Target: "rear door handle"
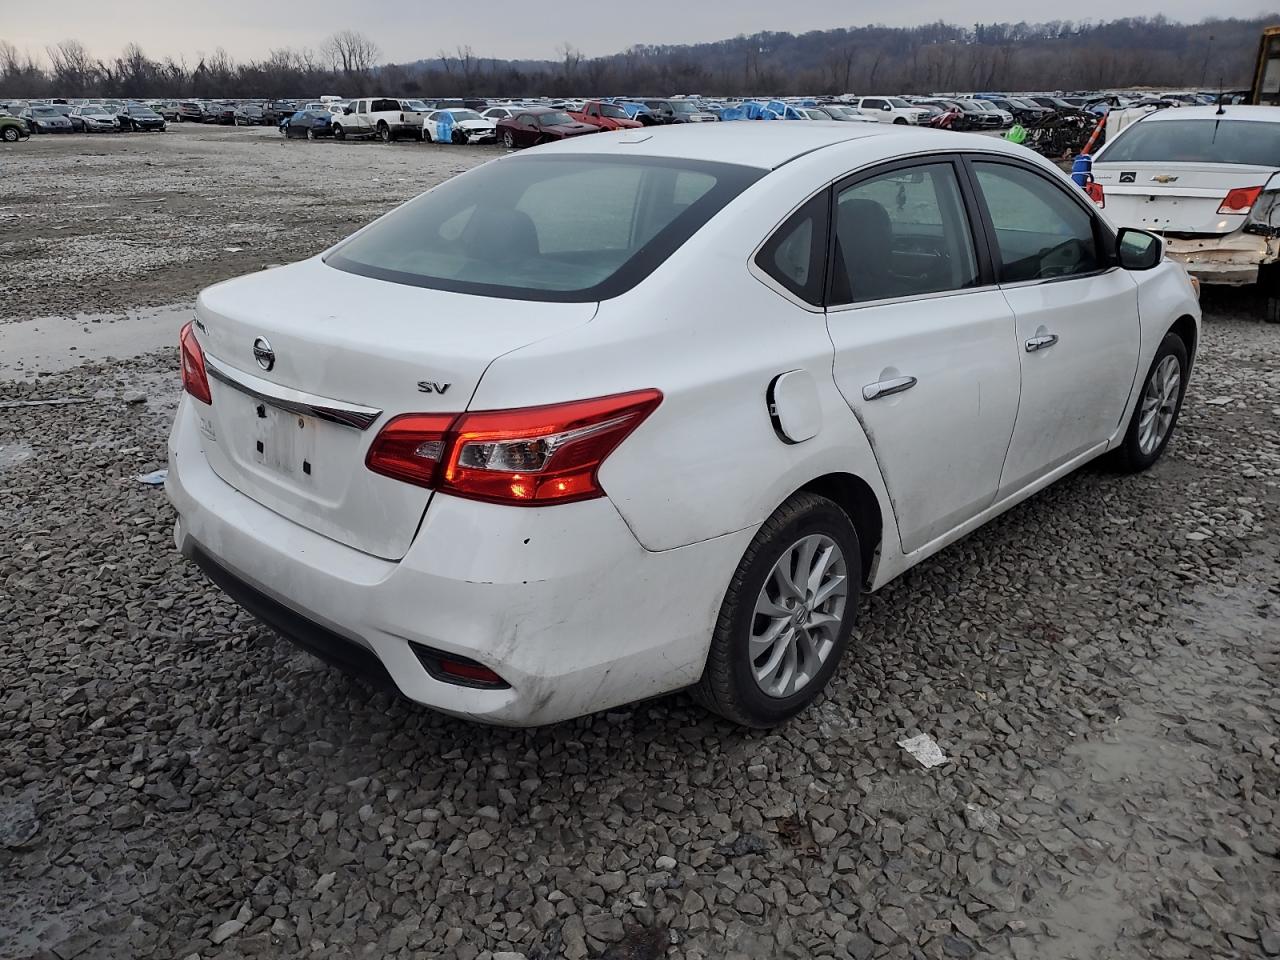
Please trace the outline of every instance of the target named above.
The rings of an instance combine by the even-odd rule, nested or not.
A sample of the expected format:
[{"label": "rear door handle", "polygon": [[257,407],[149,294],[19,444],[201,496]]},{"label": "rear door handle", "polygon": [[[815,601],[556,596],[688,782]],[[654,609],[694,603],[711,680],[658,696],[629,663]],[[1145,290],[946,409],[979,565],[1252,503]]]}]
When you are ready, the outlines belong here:
[{"label": "rear door handle", "polygon": [[865,400],[869,401],[903,392],[912,388],[917,384],[917,378],[910,376],[903,376],[886,380],[880,381],[864,386],[862,393]]},{"label": "rear door handle", "polygon": [[1025,350],[1028,352],[1034,352],[1051,347],[1057,343],[1059,339],[1058,335],[1054,334],[1048,334],[1033,337],[1025,341]]}]

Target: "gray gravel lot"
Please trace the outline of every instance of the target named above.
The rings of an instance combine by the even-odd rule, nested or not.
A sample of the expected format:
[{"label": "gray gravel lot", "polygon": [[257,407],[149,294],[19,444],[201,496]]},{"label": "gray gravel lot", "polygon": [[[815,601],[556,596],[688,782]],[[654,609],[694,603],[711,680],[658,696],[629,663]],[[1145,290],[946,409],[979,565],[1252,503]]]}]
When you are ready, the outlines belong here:
[{"label": "gray gravel lot", "polygon": [[[826,957],[1211,958],[1280,956],[1280,326],[1265,325],[1249,296],[1208,294],[1202,351],[1178,433],[1162,463],[1137,478],[1088,467],[929,561],[867,600],[855,644],[827,698],[785,729],[749,734],[703,714],[681,695],[532,732],[477,727],[377,694],[274,639],[175,554],[164,493],[132,479],[164,464],[166,430],[178,397],[175,349],[41,372],[9,355],[0,393],[0,957],[441,957],[495,960]],[[411,145],[279,143],[269,131],[178,128],[162,137],[35,139],[6,152],[0,211],[22,208],[17,231],[0,233],[0,277],[8,320],[89,311],[116,311],[189,299],[205,281],[311,253],[416,190],[497,151]],[[923,731],[938,739],[950,762],[924,771],[895,742]],[[138,286],[84,289],[73,282],[78,269],[144,275]],[[165,196],[164,212],[126,213],[119,191]],[[86,404],[6,406],[40,398],[89,398]],[[110,205],[77,221],[76,206],[97,195]]]}]

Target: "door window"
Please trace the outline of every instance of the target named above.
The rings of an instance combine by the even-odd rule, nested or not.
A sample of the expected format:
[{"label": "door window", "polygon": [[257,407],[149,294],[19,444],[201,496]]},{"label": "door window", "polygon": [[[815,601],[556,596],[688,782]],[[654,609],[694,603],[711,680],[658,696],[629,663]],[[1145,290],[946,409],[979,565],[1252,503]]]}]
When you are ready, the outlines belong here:
[{"label": "door window", "polygon": [[869,109],[880,109],[886,106],[885,100],[874,98],[866,98],[861,105]]},{"label": "door window", "polygon": [[831,303],[840,304],[923,295],[974,287],[980,282],[972,235],[954,167],[949,161],[889,170],[857,182],[839,191],[834,225],[836,238]]},{"label": "door window", "polygon": [[1069,277],[1098,271],[1104,264],[1099,256],[1093,217],[1069,194],[1068,189],[1028,169],[1010,164],[976,161],[973,166],[995,233],[1000,262],[1000,280],[1007,283]]},{"label": "door window", "polygon": [[366,114],[368,106],[368,101],[362,100],[358,102],[357,114]]},{"label": "door window", "polygon": [[517,122],[522,125],[529,126],[535,125],[534,116],[526,114],[527,115],[520,115]]},{"label": "door window", "polygon": [[764,244],[756,258],[757,265],[779,284],[807,303],[821,306],[824,283],[830,196],[828,191],[823,191],[809,201],[788,219]]}]

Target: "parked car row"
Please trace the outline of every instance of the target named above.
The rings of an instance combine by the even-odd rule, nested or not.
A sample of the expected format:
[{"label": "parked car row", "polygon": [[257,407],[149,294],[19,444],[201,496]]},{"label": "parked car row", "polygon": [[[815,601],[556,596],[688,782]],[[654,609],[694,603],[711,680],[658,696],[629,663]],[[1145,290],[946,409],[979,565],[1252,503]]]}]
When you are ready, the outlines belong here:
[{"label": "parked car row", "polygon": [[163,116],[146,104],[129,101],[125,102],[89,102],[73,105],[12,102],[0,104],[0,114],[20,120],[28,132],[37,134],[164,131],[167,123]]}]

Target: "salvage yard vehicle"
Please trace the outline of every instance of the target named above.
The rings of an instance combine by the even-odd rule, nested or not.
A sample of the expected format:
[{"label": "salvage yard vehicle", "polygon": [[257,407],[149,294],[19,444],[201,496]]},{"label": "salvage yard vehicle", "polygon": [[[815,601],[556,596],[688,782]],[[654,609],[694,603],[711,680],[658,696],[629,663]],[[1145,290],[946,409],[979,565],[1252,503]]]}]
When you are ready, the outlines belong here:
[{"label": "salvage yard vehicle", "polygon": [[423,135],[423,119],[426,114],[426,105],[420,101],[400,100],[389,98],[361,98],[352,101],[342,109],[341,114],[334,122],[334,137],[341,140],[347,137],[376,137],[384,142],[389,142],[402,137],[421,139]]},{"label": "salvage yard vehicle", "polygon": [[1151,467],[1172,437],[1199,339],[1199,307],[1189,278],[1150,232],[1116,229],[1053,164],[1003,140],[881,124],[740,123],[579,138],[491,161],[435,187],[315,258],[206,288],[180,338],[184,393],[170,438],[168,482],[178,547],[251,612],[300,645],[424,704],[464,717],[518,726],[551,722],[688,687],[710,708],[749,727],[779,724],[803,709],[829,683],[849,643],[861,597],[1107,450],[1128,471]]},{"label": "salvage yard vehicle", "polygon": [[678,99],[652,99],[643,101],[659,124],[668,124],[718,122],[719,118],[716,114],[700,109],[695,102]]},{"label": "salvage yard vehicle", "polygon": [[422,122],[422,137],[428,142],[463,144],[494,143],[498,137],[497,127],[494,121],[466,108],[453,108],[446,110],[432,110],[424,116]]},{"label": "salvage yard vehicle", "polygon": [[163,132],[166,128],[166,123],[163,117],[147,106],[136,102],[126,104],[116,116],[116,120],[120,130],[137,132],[156,131]]},{"label": "salvage yard vehicle", "polygon": [[70,119],[51,106],[39,105],[34,105],[24,110],[23,117],[32,133],[43,134],[72,133],[74,129]]},{"label": "salvage yard vehicle", "polygon": [[83,104],[74,107],[69,118],[74,129],[78,132],[94,133],[99,132],[116,132],[119,128],[116,115],[110,112],[102,104]]},{"label": "salvage yard vehicle", "polygon": [[638,128],[643,126],[642,122],[630,118],[625,110],[614,104],[593,100],[587,102],[581,111],[568,111],[570,117],[576,121],[596,126],[607,131],[612,130]]},{"label": "salvage yard vehicle", "polygon": [[304,110],[295,112],[292,116],[284,118],[279,125],[280,132],[287,138],[304,138],[310,140],[333,137],[333,129],[334,115],[326,110]]},{"label": "salvage yard vehicle", "polygon": [[920,124],[927,119],[929,111],[914,105],[899,97],[862,97],[851,100],[850,104],[872,119],[881,122],[899,124]]},{"label": "salvage yard vehicle", "polygon": [[29,138],[30,134],[26,121],[18,117],[0,113],[0,141],[12,143]]},{"label": "salvage yard vehicle", "polygon": [[1245,285],[1261,281],[1274,288],[1280,276],[1280,110],[1267,106],[1233,106],[1229,107],[1184,107],[1157,111],[1131,124],[1101,149],[1092,166],[1097,198],[1113,222],[1160,233],[1170,256],[1184,263],[1190,273],[1206,284]]},{"label": "salvage yard vehicle", "polygon": [[203,105],[195,101],[180,101],[177,108],[178,112],[178,121],[205,122],[205,109]]},{"label": "salvage yard vehicle", "polygon": [[527,108],[515,116],[499,122],[496,129],[503,145],[508,149],[531,146],[601,132],[600,127],[576,121],[567,112],[546,108]]}]

